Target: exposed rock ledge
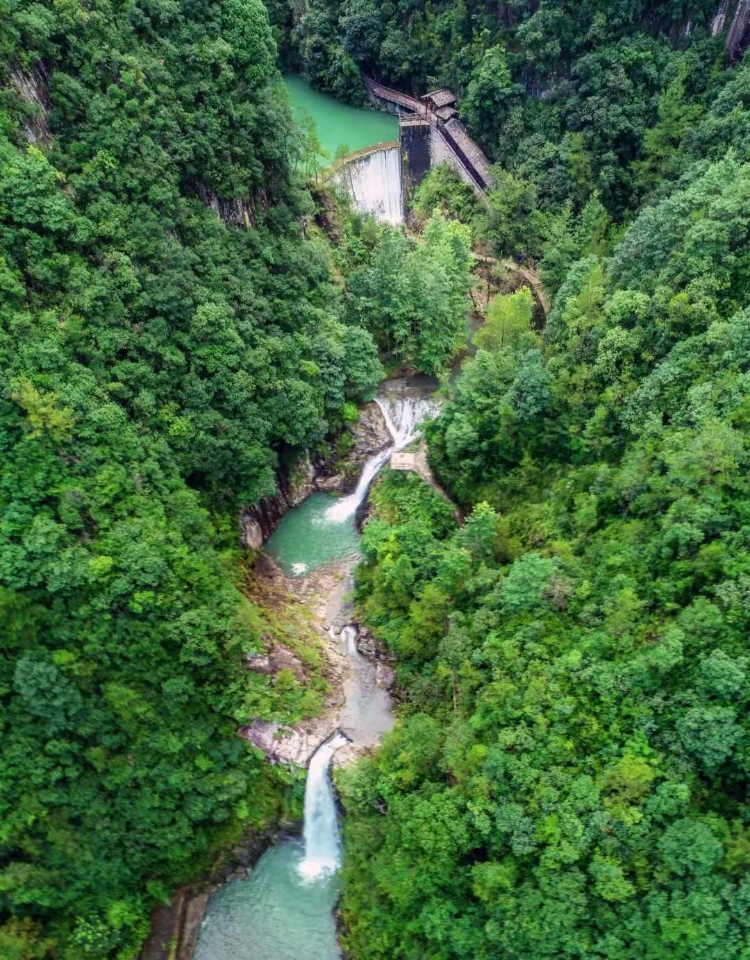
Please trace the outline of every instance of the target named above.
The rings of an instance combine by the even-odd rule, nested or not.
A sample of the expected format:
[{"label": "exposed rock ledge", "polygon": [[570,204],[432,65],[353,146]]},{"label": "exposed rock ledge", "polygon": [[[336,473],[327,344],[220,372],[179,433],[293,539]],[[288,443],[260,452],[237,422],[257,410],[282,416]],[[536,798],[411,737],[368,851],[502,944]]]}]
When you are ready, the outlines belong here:
[{"label": "exposed rock ledge", "polygon": [[240,728],[239,733],[257,748],[263,751],[270,763],[292,763],[302,767],[306,767],[315,751],[337,728],[334,716],[314,721],[306,725],[292,728],[273,722],[256,719],[249,725]]}]

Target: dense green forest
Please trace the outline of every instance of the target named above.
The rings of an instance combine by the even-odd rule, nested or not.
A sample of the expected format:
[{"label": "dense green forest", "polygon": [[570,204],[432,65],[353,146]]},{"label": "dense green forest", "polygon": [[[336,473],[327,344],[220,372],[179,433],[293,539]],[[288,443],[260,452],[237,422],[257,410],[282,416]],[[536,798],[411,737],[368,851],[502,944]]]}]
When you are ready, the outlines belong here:
[{"label": "dense green forest", "polygon": [[294,172],[304,148],[281,90],[266,12],[259,1],[0,3],[0,718],[0,955],[4,959],[133,957],[146,931],[149,907],[202,869],[217,844],[276,817],[285,792],[236,732],[237,725],[259,714],[289,722],[320,709],[321,685],[304,688],[291,677],[283,688],[240,669],[246,652],[259,649],[264,616],[238,592],[237,510],[274,490],[276,465],[303,447],[313,447],[342,422],[344,406],[377,383],[381,372],[370,333],[343,322],[345,307],[328,246],[306,230],[313,205]]},{"label": "dense green forest", "polygon": [[[733,62],[710,26],[717,4],[622,0],[477,2],[224,0],[0,0],[0,956],[5,960],[133,960],[155,902],[207,868],[218,848],[279,818],[289,794],[287,775],[266,767],[235,730],[257,714],[290,723],[319,711],[325,692],[315,651],[308,651],[310,682],[275,685],[241,665],[281,623],[244,596],[236,514],[265,495],[303,450],[323,450],[382,376],[381,362],[441,374],[464,343],[471,287],[471,248],[536,264],[554,306],[545,324],[526,290],[496,297],[428,438],[431,467],[468,517],[458,529],[449,506],[415,477],[387,476],[374,492],[356,591],[366,622],[398,656],[401,721],[380,752],[343,777],[347,854],[342,912],[345,945],[354,959],[750,960],[750,865],[747,608],[750,579],[746,435],[750,422],[750,66]],[[378,226],[304,184],[312,143],[293,121],[278,75],[279,62],[346,100],[361,100],[360,68],[403,90],[455,86],[463,119],[495,164],[493,188],[482,202],[445,167],[433,170],[414,196],[413,233]]]},{"label": "dense green forest", "polygon": [[[365,528],[357,594],[366,622],[398,657],[402,720],[377,755],[343,777],[347,854],[343,911],[345,945],[356,958],[519,958],[747,960],[750,940],[750,734],[746,595],[750,576],[748,425],[750,370],[750,227],[747,96],[750,67],[728,65],[717,42],[700,33],[688,44],[623,23],[594,41],[556,4],[558,46],[576,58],[555,68],[555,92],[540,102],[527,90],[500,120],[507,143],[496,151],[496,190],[483,205],[447,170],[433,170],[414,198],[421,216],[437,207],[470,227],[474,241],[497,253],[533,256],[555,301],[546,323],[539,323],[528,291],[496,296],[438,419],[428,429],[430,461],[440,481],[466,511],[466,523],[457,529],[448,505],[416,478],[388,474],[373,493],[373,516]],[[508,35],[510,77],[521,80],[524,43],[536,77],[549,77],[540,14],[554,5],[545,5]],[[587,74],[590,93],[572,167],[559,163]],[[630,86],[605,87],[627,67],[642,72]],[[439,59],[429,79],[450,80],[450,65]],[[485,74],[476,66],[464,94],[470,99]]]}]

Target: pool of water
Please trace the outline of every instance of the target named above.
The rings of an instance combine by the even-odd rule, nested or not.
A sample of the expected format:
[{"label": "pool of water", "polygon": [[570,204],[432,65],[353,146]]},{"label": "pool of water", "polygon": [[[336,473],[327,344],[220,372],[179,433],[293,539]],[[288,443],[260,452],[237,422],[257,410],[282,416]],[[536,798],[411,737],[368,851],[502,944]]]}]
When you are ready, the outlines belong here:
[{"label": "pool of water", "polygon": [[348,105],[314,89],[298,75],[286,75],[283,79],[295,117],[299,120],[308,115],[314,119],[321,146],[328,156],[321,158],[320,165],[324,166],[334,161],[337,148],[344,146],[349,147],[348,152],[354,152],[379,143],[398,140],[398,118],[387,113]]},{"label": "pool of water", "polygon": [[319,878],[314,882],[305,882],[300,875],[299,866],[303,858],[303,848],[300,842],[287,840],[268,850],[259,861],[249,878],[232,882],[219,890],[212,896],[210,910],[203,925],[194,960],[335,960],[341,956],[337,943],[333,910],[340,891],[338,875]]},{"label": "pool of water", "polygon": [[337,499],[324,493],[315,493],[299,506],[289,511],[266,545],[266,551],[276,558],[286,573],[292,576],[301,576],[333,560],[355,558],[359,555],[358,536],[353,517],[349,517],[339,522],[331,522],[328,512]]},{"label": "pool of water", "polygon": [[[340,887],[336,873],[312,874],[309,864],[337,863],[340,850],[333,797],[326,768],[316,765],[326,747],[324,743],[313,756],[308,772],[305,805],[306,852],[300,841],[285,840],[265,853],[248,879],[232,881],[212,896],[202,926],[195,960],[338,960],[341,956],[336,937],[334,910]],[[388,458],[391,447],[370,457],[364,465],[355,491],[348,497],[339,499],[318,492],[287,513],[265,547],[289,575],[300,577],[332,560],[351,560],[348,573],[330,591],[325,613],[325,627],[348,656],[351,668],[343,681],[345,703],[338,712],[339,729],[357,746],[374,746],[393,725],[390,696],[383,684],[383,664],[372,662],[360,654],[357,646],[358,629],[353,622],[351,571],[359,554],[358,533],[355,526],[355,509],[366,494],[369,484]],[[397,450],[414,438],[422,420],[436,410],[432,397],[436,384],[430,381],[396,380],[382,384],[377,400]],[[299,871],[307,851],[307,869]],[[329,857],[332,847],[337,856]]]}]

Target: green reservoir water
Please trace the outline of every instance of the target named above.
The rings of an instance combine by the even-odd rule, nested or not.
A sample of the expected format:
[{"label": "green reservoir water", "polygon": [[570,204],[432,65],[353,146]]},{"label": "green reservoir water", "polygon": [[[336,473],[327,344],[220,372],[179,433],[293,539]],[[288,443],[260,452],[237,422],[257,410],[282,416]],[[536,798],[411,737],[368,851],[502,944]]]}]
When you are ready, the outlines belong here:
[{"label": "green reservoir water", "polygon": [[358,556],[358,537],[352,516],[340,522],[331,522],[326,513],[337,500],[327,494],[316,493],[288,513],[266,544],[265,550],[276,558],[286,573],[295,576],[300,576],[332,560]]},{"label": "green reservoir water", "polygon": [[351,153],[379,143],[398,140],[398,118],[384,112],[350,106],[314,89],[297,75],[286,75],[283,79],[295,117],[299,120],[305,116],[311,116],[315,122],[321,146],[330,155],[321,162],[323,166],[333,161],[337,148],[345,144]]},{"label": "green reservoir water", "polygon": [[267,851],[259,861],[249,879],[233,881],[212,895],[210,910],[202,928],[194,960],[332,960],[339,957],[333,911],[339,892],[339,878],[335,875],[309,882],[302,879],[298,870],[303,858],[303,848],[299,842],[285,841]]}]

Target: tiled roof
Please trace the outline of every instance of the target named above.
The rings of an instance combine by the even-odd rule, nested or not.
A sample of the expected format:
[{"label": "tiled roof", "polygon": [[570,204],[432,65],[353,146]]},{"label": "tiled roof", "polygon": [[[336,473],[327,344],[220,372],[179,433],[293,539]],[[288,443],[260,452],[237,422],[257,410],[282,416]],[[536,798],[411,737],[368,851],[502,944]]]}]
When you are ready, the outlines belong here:
[{"label": "tiled roof", "polygon": [[432,100],[435,109],[448,106],[455,104],[457,100],[456,96],[449,90],[443,87],[442,89],[434,91],[425,95],[420,99],[425,100]]},{"label": "tiled roof", "polygon": [[447,107],[442,107],[434,111],[437,116],[442,120],[447,121],[458,115],[458,111],[452,105]]}]

